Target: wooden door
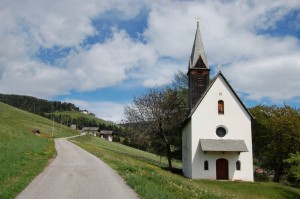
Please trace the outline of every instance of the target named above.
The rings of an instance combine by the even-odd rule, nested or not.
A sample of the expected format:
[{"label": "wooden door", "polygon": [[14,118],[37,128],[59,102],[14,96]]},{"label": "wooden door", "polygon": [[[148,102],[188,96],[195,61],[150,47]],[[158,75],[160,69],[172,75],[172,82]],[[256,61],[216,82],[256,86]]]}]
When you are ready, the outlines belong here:
[{"label": "wooden door", "polygon": [[223,158],[216,160],[216,174],[217,180],[228,180],[228,161],[225,159],[221,159]]}]

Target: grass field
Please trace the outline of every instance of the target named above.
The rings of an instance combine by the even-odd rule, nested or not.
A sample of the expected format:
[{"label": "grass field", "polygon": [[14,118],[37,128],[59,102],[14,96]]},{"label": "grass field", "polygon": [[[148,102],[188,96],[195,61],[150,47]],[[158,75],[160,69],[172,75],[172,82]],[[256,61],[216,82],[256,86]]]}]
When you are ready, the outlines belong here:
[{"label": "grass field", "polygon": [[[247,182],[234,182],[220,181],[198,180],[190,180],[178,174],[174,174],[162,168],[156,163],[159,157],[155,155],[125,146],[90,136],[73,138],[71,141],[100,158],[118,172],[133,189],[139,194],[141,198],[150,199],[162,199],[166,198],[170,199],[177,198],[184,198],[188,199],[195,198],[245,198],[249,199],[264,198],[276,198],[281,199],[286,198],[291,199],[300,198],[300,190],[279,184],[270,182],[257,182],[253,183]],[[177,166],[181,165],[178,161]]]},{"label": "grass field", "polygon": [[[52,131],[52,122],[49,120],[22,110],[0,103],[0,199],[13,198],[28,185],[31,180],[44,169],[50,159],[54,157],[55,153],[53,137],[51,139]],[[75,135],[77,132],[55,123],[54,137],[63,137]],[[41,133],[39,136],[34,135],[31,131],[38,128]]]}]

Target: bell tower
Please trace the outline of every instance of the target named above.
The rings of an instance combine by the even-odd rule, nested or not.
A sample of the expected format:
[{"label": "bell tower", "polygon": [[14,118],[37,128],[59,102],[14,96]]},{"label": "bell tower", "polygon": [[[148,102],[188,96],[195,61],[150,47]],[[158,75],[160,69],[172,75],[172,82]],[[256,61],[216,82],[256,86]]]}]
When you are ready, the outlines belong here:
[{"label": "bell tower", "polygon": [[210,79],[209,78],[209,74],[210,70],[205,54],[199,27],[199,21],[197,21],[197,27],[193,46],[191,56],[189,62],[188,72],[189,86],[189,111],[191,111],[195,106],[203,94],[206,90],[209,84]]}]

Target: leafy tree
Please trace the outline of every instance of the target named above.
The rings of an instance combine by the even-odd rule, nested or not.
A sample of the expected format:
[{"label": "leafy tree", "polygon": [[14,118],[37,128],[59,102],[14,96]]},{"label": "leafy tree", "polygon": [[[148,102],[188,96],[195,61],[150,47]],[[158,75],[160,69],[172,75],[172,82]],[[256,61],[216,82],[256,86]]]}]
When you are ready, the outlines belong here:
[{"label": "leafy tree", "polygon": [[284,164],[285,162],[287,165],[286,172],[288,177],[288,181],[289,181],[299,186],[300,186],[300,152],[296,152],[298,153],[290,154],[290,155],[288,159],[284,160]]},{"label": "leafy tree", "polygon": [[270,106],[272,107],[264,106],[260,105],[255,107],[250,110],[254,117],[255,118],[252,124],[254,148],[255,150],[254,152],[256,156],[261,162],[262,166],[273,171],[274,175],[273,181],[279,182],[281,174],[284,174],[284,160],[288,158],[290,153],[295,153],[300,150],[300,114],[299,110],[286,105],[284,107]]},{"label": "leafy tree", "polygon": [[185,117],[186,111],[186,107],[181,95],[177,92],[169,88],[165,89],[154,88],[149,90],[149,92],[139,97],[134,98],[133,104],[124,108],[125,123],[129,123],[136,131],[144,133],[150,138],[149,140],[152,145],[160,146],[159,148],[164,150],[168,159],[169,169],[173,168],[172,167],[172,149],[176,146],[180,146],[181,140],[181,135],[180,126],[183,121]]},{"label": "leafy tree", "polygon": [[188,108],[188,76],[184,73],[182,71],[178,71],[174,76],[174,79],[172,83],[172,87],[171,87],[174,91],[178,92],[179,95],[181,95],[181,100],[182,98],[183,102],[186,106]]}]

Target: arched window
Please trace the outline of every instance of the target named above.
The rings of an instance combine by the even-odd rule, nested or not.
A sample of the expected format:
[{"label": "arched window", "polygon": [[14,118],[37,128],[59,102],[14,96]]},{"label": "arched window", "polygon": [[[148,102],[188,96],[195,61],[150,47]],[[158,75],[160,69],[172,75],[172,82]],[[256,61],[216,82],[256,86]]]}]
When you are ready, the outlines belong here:
[{"label": "arched window", "polygon": [[240,171],[241,169],[241,165],[240,161],[236,161],[236,170]]},{"label": "arched window", "polygon": [[209,168],[208,161],[205,161],[204,164],[204,170],[208,170]]},{"label": "arched window", "polygon": [[224,114],[224,101],[223,100],[219,100],[218,103],[218,114]]}]

